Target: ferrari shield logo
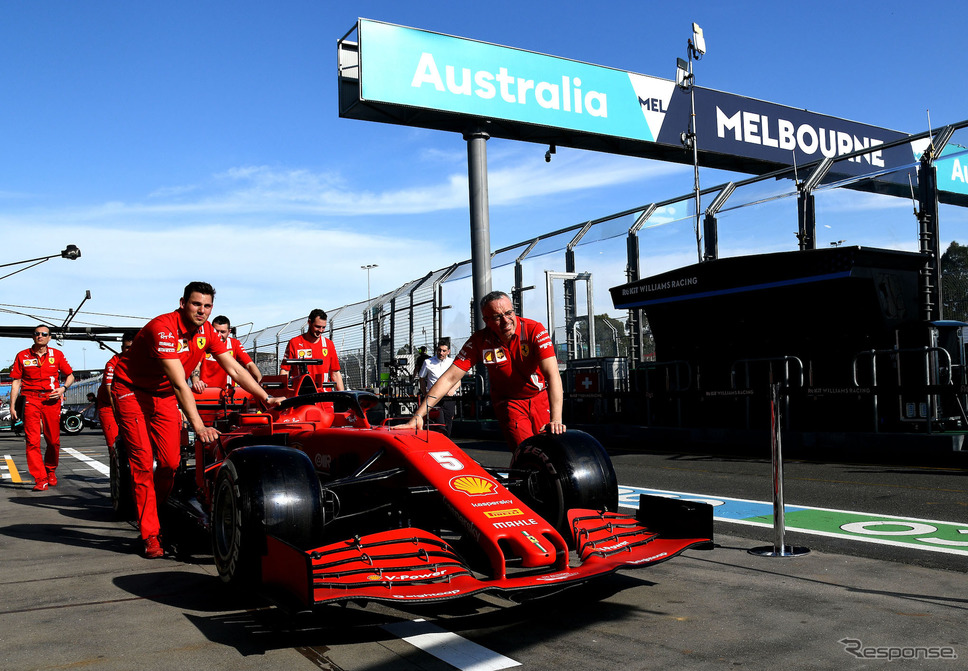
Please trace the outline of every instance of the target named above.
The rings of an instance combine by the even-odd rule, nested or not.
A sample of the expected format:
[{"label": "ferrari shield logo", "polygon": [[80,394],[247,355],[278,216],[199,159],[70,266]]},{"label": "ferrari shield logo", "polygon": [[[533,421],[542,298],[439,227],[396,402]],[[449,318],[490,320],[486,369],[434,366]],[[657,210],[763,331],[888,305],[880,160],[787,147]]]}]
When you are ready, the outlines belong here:
[{"label": "ferrari shield logo", "polygon": [[528,343],[522,343],[520,348],[521,350],[522,355],[525,357],[529,356],[530,352],[530,347]]},{"label": "ferrari shield logo", "polygon": [[204,349],[206,344],[207,340],[204,336],[200,336],[196,338],[196,344],[198,349]]},{"label": "ferrari shield logo", "polygon": [[327,357],[328,355],[328,348],[322,348],[322,357]]},{"label": "ferrari shield logo", "polygon": [[56,362],[54,357],[52,355],[48,360],[49,364],[54,365]]}]

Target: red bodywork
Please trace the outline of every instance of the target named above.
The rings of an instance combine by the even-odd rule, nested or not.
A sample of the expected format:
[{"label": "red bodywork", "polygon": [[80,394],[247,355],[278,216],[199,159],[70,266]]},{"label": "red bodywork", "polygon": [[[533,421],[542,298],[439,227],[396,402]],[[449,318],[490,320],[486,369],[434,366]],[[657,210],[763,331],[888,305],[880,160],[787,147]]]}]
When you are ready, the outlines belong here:
[{"label": "red bodywork", "polygon": [[[341,530],[339,535],[324,534],[317,547],[299,548],[269,535],[262,563],[262,584],[288,593],[303,608],[348,599],[421,602],[451,599],[489,591],[510,595],[526,590],[559,588],[624,568],[639,568],[664,561],[697,544],[708,544],[712,538],[664,538],[646,528],[632,515],[574,508],[567,513],[572,537],[567,539],[509,489],[510,480],[498,471],[488,471],[442,434],[431,431],[396,430],[369,424],[364,412],[336,412],[332,403],[321,402],[280,410],[245,412],[244,391],[228,402],[212,393],[199,396],[199,409],[207,423],[220,423],[225,430],[217,447],[196,446],[197,481],[201,498],[210,498],[210,483],[234,439],[261,435],[305,452],[314,464],[322,486],[353,476],[367,460],[378,454],[378,469],[396,474],[392,490],[416,495],[426,502],[420,524],[398,523],[382,530],[366,524],[364,532]],[[467,552],[455,548],[454,536],[479,549],[476,562],[466,560]],[[428,509],[433,519],[426,524]]]}]

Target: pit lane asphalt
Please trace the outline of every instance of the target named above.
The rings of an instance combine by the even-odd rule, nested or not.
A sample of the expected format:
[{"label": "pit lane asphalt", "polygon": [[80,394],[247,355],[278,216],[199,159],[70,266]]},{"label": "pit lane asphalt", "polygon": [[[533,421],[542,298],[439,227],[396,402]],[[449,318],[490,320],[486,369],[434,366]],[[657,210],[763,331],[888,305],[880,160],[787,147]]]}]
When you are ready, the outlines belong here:
[{"label": "pit lane asphalt", "polygon": [[[859,659],[847,649],[868,648],[867,654],[921,655],[918,661],[893,661],[889,668],[959,668],[968,657],[967,608],[964,558],[793,534],[786,541],[812,549],[804,558],[762,558],[746,552],[773,539],[771,531],[716,522],[716,549],[693,551],[647,570],[621,572],[549,598],[517,606],[489,598],[400,610],[382,606],[332,608],[313,618],[293,618],[250,595],[230,594],[221,587],[208,556],[148,561],[137,555],[137,535],[132,525],[112,519],[106,477],[78,459],[63,454],[58,488],[40,494],[6,479],[0,485],[0,663],[3,669],[89,668],[94,669],[453,669],[451,665],[389,633],[388,626],[421,618],[531,669],[770,668],[826,669],[882,666],[887,660]],[[968,473],[959,457],[926,464],[789,461],[786,466],[786,502],[964,522],[968,516]],[[612,455],[621,484],[762,500],[770,499],[772,470],[767,456],[662,452],[653,445],[647,451],[615,450]],[[108,464],[101,435],[87,432],[63,439],[63,445]],[[509,456],[497,442],[461,441],[462,447],[486,465],[505,465]],[[27,482],[22,439],[0,432],[0,454],[9,454]],[[956,654],[961,661],[922,659],[927,655]]]}]

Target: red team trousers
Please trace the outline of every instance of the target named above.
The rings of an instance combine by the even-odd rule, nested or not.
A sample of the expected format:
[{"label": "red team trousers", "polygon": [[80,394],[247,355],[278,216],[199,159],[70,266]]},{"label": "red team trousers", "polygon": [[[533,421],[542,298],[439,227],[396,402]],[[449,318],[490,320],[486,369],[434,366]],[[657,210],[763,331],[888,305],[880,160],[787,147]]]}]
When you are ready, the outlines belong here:
[{"label": "red team trousers", "polygon": [[[61,400],[52,402],[47,400],[49,392],[21,391],[24,399],[23,420],[26,441],[26,454],[28,470],[37,484],[47,483],[48,479],[48,472],[56,469],[59,464]],[[41,435],[42,426],[47,447],[43,457],[40,450]]]},{"label": "red team trousers", "polygon": [[[176,398],[173,394],[157,396],[130,387],[122,380],[115,378],[112,386],[115,402],[117,423],[127,439],[125,446],[128,452],[134,497],[142,539],[159,535],[158,504],[164,502],[172,491],[174,476],[180,461],[180,440],[182,421]],[[158,463],[153,472],[153,463],[156,459]]]},{"label": "red team trousers", "polygon": [[114,444],[118,436],[119,430],[113,409],[109,404],[98,409],[98,414],[105,439],[106,445],[110,447]]},{"label": "red team trousers", "polygon": [[529,399],[511,399],[495,402],[494,407],[495,414],[507,442],[512,451],[526,439],[539,433],[544,426],[550,422],[550,406],[547,393],[543,391]]}]

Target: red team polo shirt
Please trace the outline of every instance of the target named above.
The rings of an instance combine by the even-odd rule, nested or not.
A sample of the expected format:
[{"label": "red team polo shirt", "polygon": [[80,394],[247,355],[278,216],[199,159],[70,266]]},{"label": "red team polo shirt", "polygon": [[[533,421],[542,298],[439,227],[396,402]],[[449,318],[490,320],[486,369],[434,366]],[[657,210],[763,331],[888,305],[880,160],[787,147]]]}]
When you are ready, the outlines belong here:
[{"label": "red team polo shirt", "polygon": [[[289,359],[323,359],[323,365],[307,365],[307,373],[314,376],[321,375],[324,381],[331,381],[328,373],[341,371],[337,353],[333,342],[326,337],[322,337],[315,343],[308,341],[302,334],[293,338],[288,342],[284,358]],[[288,370],[289,366],[283,365],[282,370]]]},{"label": "red team polo shirt", "polygon": [[99,386],[96,398],[96,408],[110,407],[110,402],[108,388],[113,382],[114,375],[114,371],[121,354],[115,354],[106,364],[102,376],[101,386]]},{"label": "red team polo shirt", "polygon": [[544,378],[538,367],[540,361],[554,356],[553,343],[545,327],[536,321],[518,316],[518,329],[506,346],[488,327],[477,331],[467,340],[455,358],[454,365],[466,372],[477,363],[483,362],[489,374],[491,399],[497,402],[512,399],[530,399],[545,389]]},{"label": "red team polo shirt", "polygon": [[[217,361],[212,354],[206,354],[202,362],[199,379],[208,386],[225,389],[230,382],[230,377]],[[247,366],[252,360],[238,339],[230,336],[226,342],[227,352],[232,355],[243,367]]]},{"label": "red team polo shirt", "polygon": [[155,317],[139,331],[129,350],[122,354],[114,371],[115,377],[132,387],[159,396],[173,395],[173,388],[160,363],[160,359],[179,359],[188,376],[207,353],[217,355],[227,351],[226,346],[210,323],[206,322],[199,328],[188,331],[184,326],[180,310]]},{"label": "red team polo shirt", "polygon": [[46,354],[40,357],[30,348],[20,352],[15,357],[10,374],[11,379],[21,379],[21,392],[50,392],[60,387],[59,376],[60,372],[66,376],[73,372],[62,352],[48,346]]}]

